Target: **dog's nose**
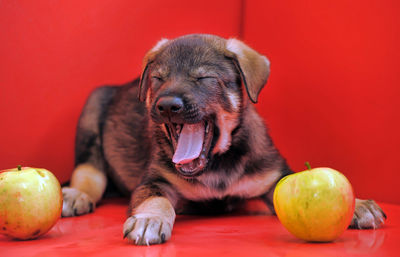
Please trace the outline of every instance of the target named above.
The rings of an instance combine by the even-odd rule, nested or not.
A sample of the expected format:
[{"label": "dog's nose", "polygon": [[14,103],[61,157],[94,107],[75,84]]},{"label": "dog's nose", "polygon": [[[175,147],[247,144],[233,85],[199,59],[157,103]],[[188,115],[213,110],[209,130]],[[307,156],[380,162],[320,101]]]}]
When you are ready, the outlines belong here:
[{"label": "dog's nose", "polygon": [[180,97],[172,96],[166,96],[159,98],[156,104],[156,107],[160,114],[165,117],[172,117],[182,112],[184,106],[183,101]]}]

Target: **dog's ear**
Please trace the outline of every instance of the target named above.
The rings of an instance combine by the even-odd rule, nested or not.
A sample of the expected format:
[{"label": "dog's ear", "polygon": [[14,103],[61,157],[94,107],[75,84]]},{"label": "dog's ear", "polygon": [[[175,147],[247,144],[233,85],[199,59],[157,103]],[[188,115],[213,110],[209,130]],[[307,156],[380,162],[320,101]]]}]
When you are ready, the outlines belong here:
[{"label": "dog's ear", "polygon": [[140,79],[139,88],[139,92],[138,97],[141,102],[145,101],[149,85],[148,82],[148,74],[149,70],[148,68],[149,66],[153,61],[156,56],[165,46],[168,42],[170,40],[166,39],[162,39],[149,51],[148,51],[143,60],[143,68],[142,73]]},{"label": "dog's ear", "polygon": [[240,75],[249,97],[252,102],[256,104],[258,97],[259,93],[266,83],[269,76],[270,70],[270,62],[265,56],[261,55],[257,52],[242,42],[236,39],[228,39],[226,42],[226,57],[231,58],[237,69]]}]

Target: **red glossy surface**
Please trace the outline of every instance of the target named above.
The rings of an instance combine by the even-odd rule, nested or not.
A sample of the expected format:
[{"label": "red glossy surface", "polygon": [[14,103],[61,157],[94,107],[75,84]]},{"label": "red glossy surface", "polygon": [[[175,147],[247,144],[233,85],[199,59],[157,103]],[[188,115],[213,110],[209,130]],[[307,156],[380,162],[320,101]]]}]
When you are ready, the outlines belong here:
[{"label": "red glossy surface", "polygon": [[[109,199],[97,208],[95,213],[79,217],[61,219],[49,233],[39,239],[30,241],[20,241],[12,240],[0,235],[0,253],[1,257],[36,256],[44,257],[51,256],[149,256],[153,257],[200,256],[300,256],[308,257],[317,256],[333,257],[342,256],[398,256],[400,236],[400,206],[389,204],[381,204],[389,218],[383,228],[376,230],[347,230],[339,239],[332,243],[307,243],[295,238],[286,231],[275,216],[261,215],[239,215],[216,217],[178,216],[171,240],[165,244],[147,247],[130,245],[122,237],[122,226],[125,220],[127,201],[119,199]],[[264,211],[264,206],[259,202],[253,202],[249,209]]]}]

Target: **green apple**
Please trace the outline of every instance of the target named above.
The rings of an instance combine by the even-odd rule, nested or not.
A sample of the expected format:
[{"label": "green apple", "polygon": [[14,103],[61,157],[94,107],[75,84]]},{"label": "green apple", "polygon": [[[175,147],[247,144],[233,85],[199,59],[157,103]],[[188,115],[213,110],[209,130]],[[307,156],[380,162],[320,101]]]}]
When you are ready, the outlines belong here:
[{"label": "green apple", "polygon": [[60,217],[62,209],[62,194],[60,184],[56,177],[50,171],[43,169],[26,167],[22,168],[20,166],[17,168],[0,171],[0,233],[15,238],[23,240],[36,238],[50,230]]},{"label": "green apple", "polygon": [[322,242],[327,242],[332,241],[339,237],[348,227],[352,219],[355,205],[355,198],[351,184],[343,174],[331,168],[317,168],[311,169],[307,163],[309,169],[304,171],[289,175],[280,180],[277,185],[273,197],[274,207],[278,217],[285,228],[294,235],[299,238],[307,241]]}]

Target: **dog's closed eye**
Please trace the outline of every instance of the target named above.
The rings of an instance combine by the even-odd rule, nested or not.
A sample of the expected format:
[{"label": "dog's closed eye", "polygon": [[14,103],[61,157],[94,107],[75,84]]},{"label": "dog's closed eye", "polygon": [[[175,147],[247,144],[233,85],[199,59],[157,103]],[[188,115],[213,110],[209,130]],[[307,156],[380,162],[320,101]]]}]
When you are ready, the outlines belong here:
[{"label": "dog's closed eye", "polygon": [[217,79],[215,77],[209,76],[204,76],[200,77],[196,77],[196,81],[198,82],[202,82],[207,80],[210,79]]},{"label": "dog's closed eye", "polygon": [[158,81],[163,82],[164,81],[162,77],[160,76],[152,76],[151,78]]}]

